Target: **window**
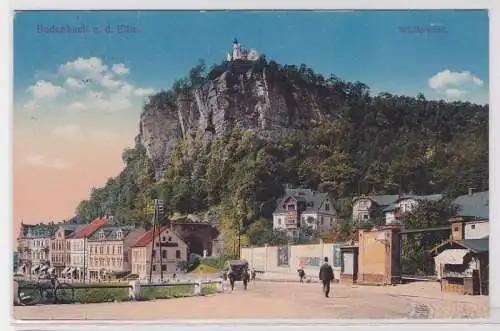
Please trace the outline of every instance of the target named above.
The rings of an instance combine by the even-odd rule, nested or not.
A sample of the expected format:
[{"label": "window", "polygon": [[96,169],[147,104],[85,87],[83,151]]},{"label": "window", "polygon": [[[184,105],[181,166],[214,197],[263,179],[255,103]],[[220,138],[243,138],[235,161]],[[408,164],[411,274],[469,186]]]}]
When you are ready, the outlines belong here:
[{"label": "window", "polygon": [[154,259],[156,256],[156,250],[153,250],[152,253],[152,258]]},{"label": "window", "polygon": [[128,254],[126,251],[124,254],[123,260],[124,262],[128,262]]},{"label": "window", "polygon": [[165,272],[167,271],[167,265],[163,265],[162,263],[161,268],[161,270]]},{"label": "window", "polygon": [[152,271],[156,271],[156,265],[152,265]]},{"label": "window", "polygon": [[167,257],[167,250],[162,250],[162,258],[166,259]]},{"label": "window", "polygon": [[475,224],[472,224],[471,227],[471,229],[475,229]]},{"label": "window", "polygon": [[168,239],[169,243],[170,242],[172,241],[172,237],[169,236]]},{"label": "window", "polygon": [[112,249],[112,254],[115,254],[115,246],[113,246]]},{"label": "window", "polygon": [[278,218],[278,225],[281,225],[281,218]]},{"label": "window", "polygon": [[325,205],[325,211],[329,211],[330,210],[330,206],[327,202]]},{"label": "window", "polygon": [[109,246],[106,246],[106,253],[109,254],[110,252]]},{"label": "window", "polygon": [[459,230],[459,226],[455,226],[454,229],[455,232],[458,232]]},{"label": "window", "polygon": [[295,205],[294,204],[290,204],[287,206],[287,210],[291,211],[294,210],[295,210]]},{"label": "window", "polygon": [[366,220],[370,217],[369,216],[368,214],[364,214],[363,217],[364,220]]},{"label": "window", "polygon": [[166,239],[165,236],[163,236],[162,239],[163,243]]},{"label": "window", "polygon": [[180,250],[176,250],[176,259],[180,259],[181,257],[181,251]]}]

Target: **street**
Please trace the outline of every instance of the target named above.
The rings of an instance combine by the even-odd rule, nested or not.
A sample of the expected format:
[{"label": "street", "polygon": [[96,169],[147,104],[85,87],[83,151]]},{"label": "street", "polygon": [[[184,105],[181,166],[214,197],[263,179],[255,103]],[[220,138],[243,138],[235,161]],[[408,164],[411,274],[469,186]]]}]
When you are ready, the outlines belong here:
[{"label": "street", "polygon": [[92,304],[54,305],[23,307],[14,307],[14,318],[28,320],[80,319],[123,320],[213,319],[343,319],[432,318],[444,319],[449,318],[487,318],[489,314],[489,296],[466,296],[455,294],[441,293],[438,283],[424,282],[384,287],[332,284],[333,297],[327,299],[323,296],[320,283],[292,283],[257,281],[249,286],[248,290],[244,292],[242,283],[238,282],[232,293],[227,285],[224,293],[202,297],[195,297],[153,301]]}]

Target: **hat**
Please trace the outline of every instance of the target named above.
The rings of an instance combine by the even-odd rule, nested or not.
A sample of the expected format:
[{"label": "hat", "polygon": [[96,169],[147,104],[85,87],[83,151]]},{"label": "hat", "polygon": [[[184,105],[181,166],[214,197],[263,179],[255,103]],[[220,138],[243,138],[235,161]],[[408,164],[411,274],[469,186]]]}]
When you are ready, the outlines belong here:
[{"label": "hat", "polygon": [[328,257],[325,257],[324,260],[324,262],[328,262]]}]

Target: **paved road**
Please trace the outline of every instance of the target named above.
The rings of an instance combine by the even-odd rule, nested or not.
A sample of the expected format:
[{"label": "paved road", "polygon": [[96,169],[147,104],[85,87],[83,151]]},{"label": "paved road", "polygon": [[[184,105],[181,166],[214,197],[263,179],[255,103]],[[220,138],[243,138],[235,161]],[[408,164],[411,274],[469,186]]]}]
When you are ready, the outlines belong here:
[{"label": "paved road", "polygon": [[184,319],[257,319],[261,318],[280,319],[325,319],[340,318],[344,319],[379,318],[487,318],[489,314],[489,298],[482,296],[468,296],[441,293],[437,283],[417,283],[388,287],[370,287],[339,285],[332,285],[333,298],[323,298],[320,284],[279,283],[258,281],[250,286],[246,292],[238,282],[236,290],[210,296],[140,302],[63,305],[50,305],[26,307],[14,307],[14,319],[52,319],[151,320]]}]

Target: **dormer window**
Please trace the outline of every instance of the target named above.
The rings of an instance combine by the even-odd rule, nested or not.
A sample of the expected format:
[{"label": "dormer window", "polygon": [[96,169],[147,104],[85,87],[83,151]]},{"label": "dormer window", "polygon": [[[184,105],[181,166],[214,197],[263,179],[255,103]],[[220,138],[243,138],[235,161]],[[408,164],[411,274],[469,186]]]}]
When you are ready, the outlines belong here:
[{"label": "dormer window", "polygon": [[118,230],[116,234],[117,239],[121,239],[122,237],[122,231],[120,230]]},{"label": "dormer window", "polygon": [[330,210],[330,206],[329,203],[326,203],[325,206],[325,211],[329,211]]}]

